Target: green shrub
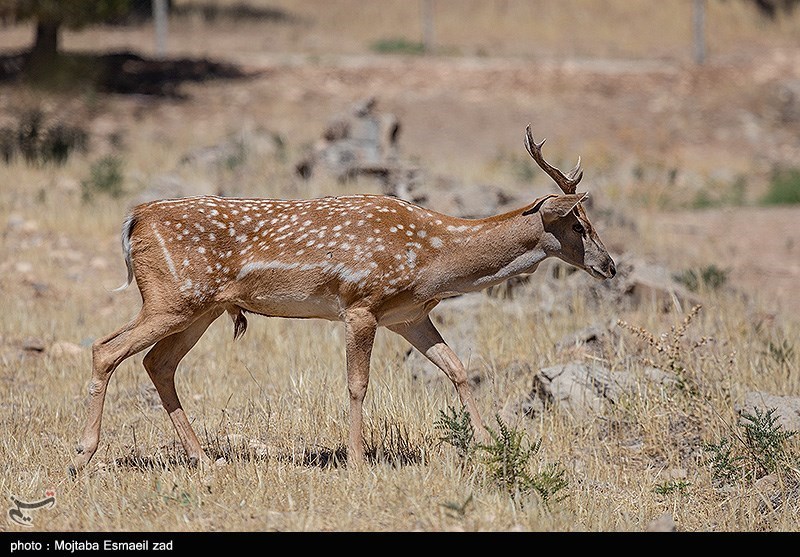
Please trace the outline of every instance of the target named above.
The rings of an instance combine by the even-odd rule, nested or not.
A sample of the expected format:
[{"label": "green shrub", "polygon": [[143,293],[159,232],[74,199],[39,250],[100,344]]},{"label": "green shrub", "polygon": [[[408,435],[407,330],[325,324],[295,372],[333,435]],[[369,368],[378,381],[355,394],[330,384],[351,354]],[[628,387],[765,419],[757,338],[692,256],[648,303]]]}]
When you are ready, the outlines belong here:
[{"label": "green shrub", "polygon": [[476,445],[476,449],[481,452],[488,473],[495,485],[516,499],[532,492],[536,492],[547,505],[552,499],[561,500],[564,496],[555,496],[569,484],[565,477],[565,470],[556,464],[545,465],[539,472],[531,472],[531,458],[537,454],[541,446],[541,439],[530,445],[525,433],[509,427],[496,415],[498,430],[487,428],[491,439],[489,443]]},{"label": "green shrub", "polygon": [[10,127],[0,128],[0,156],[6,164],[10,163],[20,155],[28,165],[44,164],[49,163],[64,164],[72,152],[86,152],[88,147],[88,133],[80,127],[70,126],[60,122],[48,123],[42,111],[37,109],[25,112],[20,116],[16,127]]},{"label": "green shrub", "polygon": [[389,39],[383,39],[373,42],[370,47],[372,51],[384,54],[403,54],[420,55],[425,53],[425,47],[423,43],[411,41],[404,38],[391,38]]},{"label": "green shrub", "polygon": [[688,269],[682,272],[673,275],[673,279],[687,287],[690,290],[696,292],[702,287],[712,290],[717,290],[726,283],[729,271],[718,268],[716,265],[712,264],[705,267],[694,269]]},{"label": "green shrub", "polygon": [[657,485],[654,489],[655,493],[665,496],[675,494],[680,494],[685,495],[688,489],[691,484],[684,480],[674,480],[670,481],[666,481]]},{"label": "green shrub", "polygon": [[796,204],[800,203],[800,168],[789,168],[787,169],[777,169],[773,171],[769,186],[769,189],[762,199],[762,203],[766,205]]},{"label": "green shrub", "polygon": [[704,448],[709,454],[708,462],[711,466],[712,477],[717,483],[728,484],[743,481],[752,482],[769,474],[778,473],[787,477],[788,483],[796,486],[800,484],[799,461],[788,445],[788,441],[798,433],[794,431],[784,431],[781,425],[777,423],[776,408],[765,411],[755,408],[753,414],[742,412],[730,439],[725,437],[717,443],[706,443]]},{"label": "green shrub", "polygon": [[545,464],[538,472],[533,472],[531,460],[538,452],[541,446],[541,440],[530,444],[524,432],[508,427],[499,416],[495,416],[498,426],[497,431],[487,427],[491,442],[484,444],[474,442],[474,431],[467,411],[463,407],[460,412],[450,406],[447,412],[440,411],[439,417],[433,425],[444,433],[439,440],[454,446],[465,462],[472,456],[476,456],[475,463],[484,466],[493,484],[516,499],[530,493],[537,493],[546,505],[552,500],[560,501],[564,498],[558,493],[568,486],[568,481],[565,477],[566,472],[559,464]]},{"label": "green shrub", "polygon": [[124,179],[122,170],[123,162],[121,158],[116,156],[110,155],[102,158],[92,164],[89,178],[81,182],[82,196],[84,200],[90,200],[95,193],[101,193],[109,195],[114,198],[119,197],[124,193],[123,187]]},{"label": "green shrub", "polygon": [[464,407],[459,412],[453,407],[448,407],[448,412],[439,411],[439,417],[434,423],[434,427],[443,432],[439,439],[439,443],[446,443],[451,445],[455,448],[462,459],[468,458],[474,452],[474,431],[469,414]]}]

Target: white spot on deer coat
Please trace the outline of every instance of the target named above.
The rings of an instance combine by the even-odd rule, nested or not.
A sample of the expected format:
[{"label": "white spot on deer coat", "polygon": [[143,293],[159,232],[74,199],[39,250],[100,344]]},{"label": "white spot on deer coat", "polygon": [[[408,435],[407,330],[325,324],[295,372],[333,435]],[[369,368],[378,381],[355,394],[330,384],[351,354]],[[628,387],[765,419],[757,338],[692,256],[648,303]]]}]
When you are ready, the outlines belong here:
[{"label": "white spot on deer coat", "polygon": [[176,269],[169,251],[163,238],[156,229],[156,225],[152,223],[151,227],[162,249],[163,254],[169,270],[174,279],[178,280]]}]

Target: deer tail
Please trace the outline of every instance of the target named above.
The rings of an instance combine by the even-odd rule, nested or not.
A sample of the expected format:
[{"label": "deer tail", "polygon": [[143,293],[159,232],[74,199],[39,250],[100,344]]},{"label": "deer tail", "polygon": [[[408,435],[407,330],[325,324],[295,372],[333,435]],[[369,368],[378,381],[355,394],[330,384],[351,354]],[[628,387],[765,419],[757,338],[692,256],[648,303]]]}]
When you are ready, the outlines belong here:
[{"label": "deer tail", "polygon": [[131,212],[126,218],[123,224],[121,238],[122,248],[127,271],[127,278],[125,283],[111,291],[120,291],[125,289],[132,283],[134,275],[133,272],[133,264],[131,252],[131,235],[136,222],[135,216]]}]

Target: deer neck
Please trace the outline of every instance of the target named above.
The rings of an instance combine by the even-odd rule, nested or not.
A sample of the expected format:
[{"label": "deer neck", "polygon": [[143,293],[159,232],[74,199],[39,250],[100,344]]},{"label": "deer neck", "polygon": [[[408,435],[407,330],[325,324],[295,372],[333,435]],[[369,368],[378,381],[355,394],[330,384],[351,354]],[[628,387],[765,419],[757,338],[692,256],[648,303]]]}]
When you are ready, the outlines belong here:
[{"label": "deer neck", "polygon": [[548,257],[541,219],[535,214],[523,215],[528,207],[500,215],[482,219],[468,220],[459,226],[451,226],[440,256],[431,269],[437,293],[444,297],[481,290],[504,281],[516,275],[534,272],[541,261]]}]

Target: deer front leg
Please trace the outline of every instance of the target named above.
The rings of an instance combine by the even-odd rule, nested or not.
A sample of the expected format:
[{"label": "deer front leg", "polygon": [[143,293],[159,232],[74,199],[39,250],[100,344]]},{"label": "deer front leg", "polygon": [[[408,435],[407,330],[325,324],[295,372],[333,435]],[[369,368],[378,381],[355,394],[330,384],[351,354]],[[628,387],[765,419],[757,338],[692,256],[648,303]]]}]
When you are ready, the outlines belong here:
[{"label": "deer front leg", "polygon": [[377,322],[373,314],[366,309],[354,309],[345,311],[346,341],[346,361],[349,396],[350,403],[349,414],[348,464],[359,466],[365,462],[363,435],[363,403],[368,385],[370,368],[370,360],[377,326]]},{"label": "deer front leg", "polygon": [[404,338],[421,353],[446,374],[453,384],[462,404],[467,410],[478,442],[485,443],[489,442],[489,436],[483,424],[469,384],[465,367],[453,350],[446,343],[428,316],[416,323],[393,325],[388,328]]}]

